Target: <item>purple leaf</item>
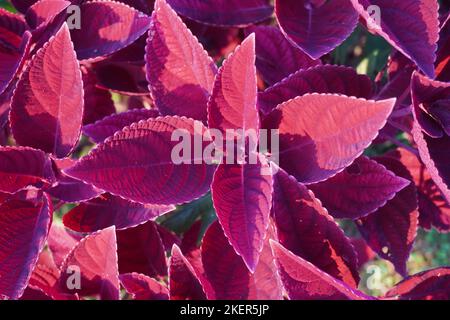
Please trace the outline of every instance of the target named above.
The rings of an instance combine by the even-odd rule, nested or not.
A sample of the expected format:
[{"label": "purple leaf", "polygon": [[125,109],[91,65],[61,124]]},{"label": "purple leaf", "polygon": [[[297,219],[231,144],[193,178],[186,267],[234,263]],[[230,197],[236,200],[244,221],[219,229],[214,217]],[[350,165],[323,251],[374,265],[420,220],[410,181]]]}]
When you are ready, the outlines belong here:
[{"label": "purple leaf", "polygon": [[419,150],[420,156],[427,168],[432,178],[443,194],[447,201],[450,201],[450,171],[448,165],[450,158],[450,153],[448,152],[450,145],[450,137],[447,132],[449,123],[447,118],[449,115],[448,108],[448,104],[450,100],[450,85],[447,83],[434,81],[415,73],[412,78],[411,89],[413,102],[415,121],[414,127],[412,133]]},{"label": "purple leaf", "polygon": [[245,132],[252,129],[254,133],[258,133],[259,127],[259,116],[256,108],[257,96],[257,83],[255,61],[255,38],[253,34],[246,38],[242,44],[225,60],[216,77],[212,94],[208,103],[208,124],[210,128],[218,129],[222,131],[225,136],[226,129],[239,129]]},{"label": "purple leaf", "polygon": [[204,291],[195,270],[189,262],[183,255],[181,251],[177,245],[173,245],[171,256],[169,263],[169,284],[170,300],[204,300],[206,299]]},{"label": "purple leaf", "polygon": [[[370,247],[382,258],[391,261],[394,265],[396,270],[402,275],[407,275],[406,263],[416,236],[418,225],[418,211],[417,192],[414,184],[411,184],[397,193],[395,197],[387,202],[387,204],[371,214],[356,221],[356,223],[362,235]],[[397,175],[406,179],[413,180],[407,169],[399,161],[391,157],[376,157],[376,161],[383,165]]]},{"label": "purple leaf", "polygon": [[265,160],[261,158],[254,164],[220,164],[215,173],[211,188],[212,190],[212,197],[217,216],[226,236],[238,255],[240,255],[251,272],[255,272],[263,246],[265,237],[269,224],[269,220],[272,198],[272,179],[270,173],[264,171],[270,170],[269,166]]},{"label": "purple leaf", "polygon": [[79,59],[87,59],[105,56],[115,52],[129,45],[139,38],[148,28],[150,24],[150,17],[141,12],[122,3],[111,1],[96,1],[94,2],[86,2],[81,5],[81,28],[71,30],[71,33],[77,55]]},{"label": "purple leaf", "polygon": [[369,99],[372,94],[372,86],[371,81],[366,75],[358,75],[354,69],[342,66],[327,65],[313,67],[305,70],[300,70],[296,72],[280,82],[258,94],[258,106],[261,111],[266,114],[273,110],[280,104],[296,97],[304,95],[308,93],[332,93]]},{"label": "purple leaf", "polygon": [[307,94],[288,101],[280,105],[268,115],[264,122],[264,128],[279,129],[280,166],[302,183],[314,183],[322,181],[340,172],[358,157],[377,135],[379,130],[383,127],[395,103],[395,99],[379,101],[374,101],[339,95],[323,94]]},{"label": "purple leaf", "polygon": [[[117,255],[116,235],[114,227],[110,227],[87,236],[80,241],[71,251],[64,261],[61,267],[61,277],[59,281],[60,288],[63,292],[72,293],[78,293],[82,295],[90,295],[99,294],[102,300],[119,300],[119,285]],[[70,276],[79,271],[81,274],[81,281],[79,290],[73,285]]]},{"label": "purple leaf", "polygon": [[[136,123],[127,127],[102,143],[87,156],[83,158],[73,167],[65,171],[69,176],[88,182],[101,189],[136,202],[161,205],[176,204],[187,202],[199,197],[208,191],[215,168],[213,165],[207,165],[204,160],[199,164],[193,164],[194,160],[198,162],[193,149],[194,136],[199,140],[206,129],[199,121],[178,117],[160,117]],[[172,153],[175,147],[181,143],[187,146],[182,160],[187,160],[183,163],[174,164]],[[176,130],[181,130],[186,136],[182,142],[171,141],[172,133]],[[202,151],[208,143],[203,140]]]},{"label": "purple leaf", "polygon": [[282,280],[285,289],[290,299],[295,300],[366,300],[371,299],[361,292],[352,288],[322,271],[309,262],[294,254],[275,241],[271,241],[272,248],[278,267],[280,276]]},{"label": "purple leaf", "polygon": [[144,205],[138,203],[134,203],[106,193],[96,198],[80,204],[71,210],[63,216],[63,222],[66,227],[78,232],[94,232],[114,225],[119,230],[134,227],[174,209],[174,206],[166,206]]},{"label": "purple leaf", "polygon": [[226,238],[219,223],[215,221],[208,229],[204,237],[201,250],[205,276],[201,277],[208,299],[213,300],[282,300],[282,289],[280,281],[277,274],[273,256],[267,239],[266,238],[259,262],[253,275],[248,269],[240,256],[238,256]]},{"label": "purple leaf", "polygon": [[93,70],[83,67],[81,68],[82,74],[84,94],[84,108],[83,123],[84,125],[93,123],[116,112],[114,104],[112,100],[110,92],[101,88],[97,87],[98,80]]},{"label": "purple leaf", "polygon": [[70,177],[64,174],[62,170],[66,169],[74,165],[76,161],[69,158],[62,159],[53,159],[54,168],[56,175],[57,183],[48,188],[45,189],[45,192],[58,199],[65,202],[76,202],[85,201],[96,197],[103,193],[102,191],[94,187],[79,180]]},{"label": "purple leaf", "polygon": [[[420,69],[430,77],[434,78],[434,64],[436,57],[435,53],[437,46],[439,28],[438,13],[438,2],[434,0],[419,0],[401,1],[379,0],[351,0],[355,8],[365,21],[370,31],[377,33],[403,54],[417,64]],[[378,6],[380,17],[376,16],[377,12],[372,10],[370,6]]]},{"label": "purple leaf", "polygon": [[36,54],[19,80],[12,100],[10,118],[12,132],[18,144],[34,147],[55,155],[60,158],[64,157],[69,154],[79,139],[83,112],[83,92],[81,74],[71,40],[68,27],[65,23],[55,36]]},{"label": "purple leaf", "polygon": [[321,64],[321,60],[313,60],[302,51],[288,41],[277,27],[269,26],[253,26],[246,29],[246,34],[250,34],[254,31],[256,38],[256,65],[264,80],[268,85],[272,85],[280,81],[291,74],[301,69],[304,69]]},{"label": "purple leaf", "polygon": [[331,51],[344,41],[352,32],[356,26],[358,21],[358,15],[348,0],[319,1],[317,0],[275,0],[275,13],[280,27],[286,38],[301,49],[313,59],[317,59]]},{"label": "purple leaf", "polygon": [[400,300],[450,300],[450,267],[442,267],[420,272],[405,279],[399,283],[386,294],[386,298],[396,298]]},{"label": "purple leaf", "polygon": [[83,129],[83,133],[92,139],[95,143],[99,143],[103,142],[107,138],[113,136],[116,132],[120,131],[127,126],[131,125],[132,123],[137,122],[151,118],[155,118],[159,116],[159,112],[154,109],[149,110],[147,109],[136,109],[125,112],[111,115],[106,117],[91,124],[86,125]]},{"label": "purple leaf", "polygon": [[153,277],[162,277],[167,276],[167,267],[165,250],[155,222],[149,221],[145,223],[125,230],[117,231],[118,261],[120,274],[135,272],[141,273]]},{"label": "purple leaf", "polygon": [[359,280],[356,254],[350,241],[321,204],[307,188],[281,169],[274,175],[274,186],[272,214],[275,222],[278,238],[280,243],[295,254],[310,262],[330,275],[343,281],[352,287],[356,288]]},{"label": "purple leaf", "polygon": [[387,201],[393,198],[395,194],[410,184],[410,181],[397,176],[383,166],[372,160],[364,156],[357,158],[353,164],[337,175],[323,182],[309,186],[316,196],[321,200],[323,204],[335,218],[345,218],[356,219],[366,215],[385,205]]},{"label": "purple leaf", "polygon": [[17,10],[22,13],[26,13],[26,12],[30,6],[31,7],[34,4],[40,0],[11,0],[12,3]]},{"label": "purple leaf", "polygon": [[167,1],[175,11],[184,16],[202,23],[221,26],[244,26],[258,22],[267,19],[272,15],[273,9],[269,0],[218,0],[212,1],[190,0],[167,0]]},{"label": "purple leaf", "polygon": [[46,185],[51,185],[55,179],[52,169],[52,165],[50,160],[44,152],[30,148],[24,147],[0,147],[0,192],[14,193],[25,188],[32,186],[40,189]]},{"label": "purple leaf", "polygon": [[20,73],[25,63],[28,58],[30,52],[31,42],[31,33],[26,31],[23,36],[22,40],[18,48],[11,48],[2,45],[2,40],[0,37],[0,60],[3,62],[0,66],[0,94],[7,94],[6,92],[8,88],[13,81],[16,76]]},{"label": "purple leaf", "polygon": [[418,191],[419,217],[420,224],[424,229],[429,229],[433,226],[438,230],[442,232],[446,232],[450,231],[450,206],[442,195],[439,189],[434,182],[424,164],[417,157],[407,150],[398,148],[396,152],[389,155],[401,161],[403,165],[407,168],[412,177]]},{"label": "purple leaf", "polygon": [[122,285],[129,294],[131,294],[134,300],[169,300],[169,293],[167,288],[155,280],[145,275],[136,273],[128,273],[126,274],[121,274],[119,278]]},{"label": "purple leaf", "polygon": [[150,90],[156,106],[163,115],[177,115],[190,117],[205,122],[207,115],[206,110],[207,102],[212,90],[217,69],[214,63],[202,46],[182,21],[164,0],[157,0],[155,4],[155,11],[153,15],[146,49],[147,77]]},{"label": "purple leaf", "polygon": [[23,293],[31,276],[33,270],[38,260],[39,253],[43,250],[50,226],[52,218],[51,200],[45,196],[36,199],[24,200],[12,200],[4,202],[0,206],[0,250],[0,294],[8,297],[11,299],[18,299]]}]

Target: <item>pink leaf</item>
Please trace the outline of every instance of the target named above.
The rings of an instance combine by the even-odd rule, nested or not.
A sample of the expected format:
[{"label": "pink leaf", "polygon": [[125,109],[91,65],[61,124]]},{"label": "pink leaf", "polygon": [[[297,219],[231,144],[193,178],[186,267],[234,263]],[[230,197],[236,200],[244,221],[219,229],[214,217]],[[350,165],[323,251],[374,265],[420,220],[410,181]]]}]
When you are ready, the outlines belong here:
[{"label": "pink leaf", "polygon": [[73,232],[69,232],[69,230],[59,225],[54,223],[51,227],[48,237],[48,246],[51,252],[55,263],[59,268],[62,264],[65,258],[83,237]]},{"label": "pink leaf", "polygon": [[264,80],[267,84],[272,85],[280,81],[291,74],[301,69],[304,69],[321,64],[321,60],[313,60],[297,47],[292,45],[284,36],[280,30],[276,27],[270,26],[253,26],[246,29],[246,34],[255,33],[256,39],[256,65]]},{"label": "pink leaf", "polygon": [[126,274],[121,274],[119,277],[122,285],[128,293],[132,295],[134,300],[169,300],[169,293],[166,287],[161,284],[155,280],[145,275],[136,273],[128,273]]},{"label": "pink leaf", "polygon": [[[203,161],[199,164],[193,164],[195,154],[192,147],[194,138],[199,139],[206,129],[200,122],[180,117],[159,117],[136,123],[127,127],[102,143],[87,156],[83,158],[73,167],[65,171],[69,175],[92,184],[97,187],[111,193],[137,202],[162,205],[184,203],[199,197],[208,191],[215,168],[213,165],[208,165]],[[180,143],[171,140],[172,133],[177,129],[188,135],[182,145],[189,144],[183,155],[187,163],[175,164],[172,158],[172,153],[175,146]],[[199,146],[204,148],[208,143],[204,142]]]},{"label": "pink leaf", "polygon": [[169,282],[170,300],[205,300],[206,298],[201,284],[195,271],[189,262],[183,255],[181,251],[177,245],[174,245],[169,263]]},{"label": "pink leaf", "polygon": [[272,179],[270,173],[264,173],[264,170],[270,170],[268,165],[265,160],[259,159],[257,164],[244,164],[240,165],[222,164],[217,168],[212,185],[212,197],[219,221],[222,226],[226,236],[238,255],[240,255],[251,272],[255,271],[263,246],[264,241],[269,223],[269,218],[272,199]]},{"label": "pink leaf", "polygon": [[71,30],[72,39],[79,59],[87,59],[105,56],[115,52],[129,45],[138,39],[148,28],[150,24],[150,17],[141,12],[122,3],[113,1],[102,1],[85,2],[80,6],[81,12],[81,28]]},{"label": "pink leaf", "polygon": [[119,269],[120,274],[135,272],[142,273],[152,277],[163,277],[167,275],[167,267],[165,250],[155,222],[150,221],[133,228],[129,228],[125,230],[117,231],[117,237]]},{"label": "pink leaf", "polygon": [[[375,32],[380,35],[394,47],[417,64],[420,69],[430,77],[434,77],[434,64],[436,57],[435,53],[437,46],[439,28],[438,13],[438,2],[434,0],[419,0],[401,1],[379,0],[351,0],[355,8],[365,21],[370,31]],[[377,12],[373,10],[371,6],[378,6],[379,13],[379,17],[376,16]]]},{"label": "pink leaf", "polygon": [[[61,267],[61,277],[59,283],[61,290],[68,293],[79,293],[83,295],[90,295],[99,294],[102,300],[119,300],[119,288],[116,236],[114,227],[110,227],[87,236],[80,241],[72,250],[66,258]],[[78,271],[81,273],[81,278],[80,289],[75,286],[70,276],[75,276]]]},{"label": "pink leaf", "polygon": [[[396,196],[385,205],[373,213],[356,221],[358,228],[368,244],[379,256],[390,261],[394,264],[396,270],[402,275],[407,275],[406,264],[416,236],[418,225],[418,212],[417,193],[415,185],[411,184],[396,194]],[[412,180],[408,170],[397,160],[388,156],[376,158],[377,162],[383,165],[397,175],[406,179]]]},{"label": "pink leaf", "polygon": [[80,204],[71,210],[63,216],[63,222],[66,227],[78,232],[94,232],[114,225],[119,230],[134,227],[145,222],[156,218],[161,215],[174,209],[174,206],[168,206],[145,205],[128,201],[124,199],[106,193],[96,198]]},{"label": "pink leaf", "polygon": [[335,218],[345,218],[356,219],[366,215],[385,205],[387,201],[393,198],[395,194],[410,184],[410,181],[397,176],[383,166],[372,160],[364,156],[357,158],[353,164],[337,175],[327,180],[317,184],[310,185],[310,188]]},{"label": "pink leaf", "polygon": [[168,3],[180,14],[194,20],[207,24],[223,26],[244,26],[258,22],[267,19],[271,16],[273,10],[269,0],[217,0],[213,1],[189,0],[168,0]]},{"label": "pink leaf", "polygon": [[366,75],[358,75],[355,70],[344,66],[326,65],[313,67],[305,70],[299,70],[275,85],[258,94],[258,106],[261,111],[266,114],[275,109],[278,105],[296,97],[304,95],[308,93],[332,93],[368,99],[372,94],[372,86],[371,81]]},{"label": "pink leaf", "polygon": [[405,279],[399,283],[386,294],[386,297],[391,298],[396,298],[400,300],[450,300],[450,267],[442,267],[420,272]]},{"label": "pink leaf", "polygon": [[317,59],[331,51],[345,40],[352,32],[356,26],[358,21],[358,15],[348,0],[319,1],[315,0],[275,0],[275,13],[280,26],[287,39],[300,48],[312,58]]},{"label": "pink leaf", "polygon": [[71,3],[70,1],[60,0],[40,0],[34,4],[27,10],[25,18],[29,26],[33,29],[37,29],[51,21],[54,17],[66,9]]},{"label": "pink leaf", "polygon": [[300,181],[304,183],[314,183],[325,180],[341,171],[348,166],[358,157],[377,135],[379,130],[383,127],[395,103],[395,99],[379,101],[374,101],[339,95],[323,94],[307,94],[288,101],[280,105],[268,115],[264,122],[264,128],[279,129],[280,159],[280,166]]},{"label": "pink leaf", "polygon": [[136,109],[125,112],[108,116],[91,124],[86,125],[83,129],[83,133],[89,137],[95,142],[98,143],[103,142],[107,138],[113,136],[117,132],[130,125],[135,122],[152,118],[159,116],[159,112],[154,109],[150,110],[146,109]]},{"label": "pink leaf", "polygon": [[202,279],[208,299],[215,300],[282,300],[282,289],[270,247],[266,238],[259,262],[253,275],[248,269],[240,257],[236,253],[225,236],[219,223],[215,221],[208,229],[204,237],[201,250],[204,269],[204,275]]},{"label": "pink leaf", "polygon": [[33,270],[38,260],[39,254],[43,250],[50,226],[52,218],[51,200],[45,196],[39,198],[27,200],[12,200],[4,202],[0,206],[0,294],[8,297],[11,299],[18,299],[23,293],[31,276]]},{"label": "pink leaf", "polygon": [[220,129],[225,134],[226,129],[240,129],[244,131],[251,130],[257,134],[259,130],[259,116],[256,108],[257,96],[257,85],[255,61],[255,40],[254,33],[246,38],[242,44],[224,62],[216,78],[213,91],[208,106],[208,124],[210,128]]},{"label": "pink leaf", "polygon": [[182,21],[164,0],[157,0],[155,4],[155,11],[152,17],[152,24],[149,31],[149,36],[146,49],[147,77],[150,90],[156,105],[163,115],[177,115],[191,117],[197,120],[206,121],[206,109],[208,98],[211,93],[217,68],[202,46]]},{"label": "pink leaf", "polygon": [[83,112],[83,92],[81,74],[75,53],[73,49],[68,27],[65,23],[55,36],[36,54],[18,82],[12,101],[10,117],[11,127],[14,137],[19,144],[34,147],[55,155],[60,158],[64,157],[69,154],[79,139]]},{"label": "pink leaf", "polygon": [[44,152],[30,148],[24,147],[0,147],[0,192],[14,193],[25,188],[33,186],[37,188],[41,188],[54,182],[55,178],[54,174],[52,170],[52,165],[50,160]]},{"label": "pink leaf", "polygon": [[274,176],[274,188],[272,213],[276,226],[278,238],[280,243],[295,254],[312,263],[317,267],[330,275],[343,281],[352,287],[357,287],[359,280],[356,254],[349,240],[326,210],[308,189],[286,173],[280,168]]},{"label": "pink leaf", "polygon": [[291,252],[275,241],[271,241],[272,248],[279,270],[280,275],[285,289],[290,299],[295,300],[366,300],[371,299],[361,292],[348,286],[344,283],[332,277],[319,269],[312,264]]}]

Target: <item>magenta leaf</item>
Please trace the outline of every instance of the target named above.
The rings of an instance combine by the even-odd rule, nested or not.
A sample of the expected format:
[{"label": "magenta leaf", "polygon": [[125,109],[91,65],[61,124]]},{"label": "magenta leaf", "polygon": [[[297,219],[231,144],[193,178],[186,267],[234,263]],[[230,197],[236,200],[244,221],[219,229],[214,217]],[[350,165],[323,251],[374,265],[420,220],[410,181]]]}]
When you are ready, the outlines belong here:
[{"label": "magenta leaf", "polygon": [[145,109],[135,109],[125,112],[111,115],[106,117],[91,124],[85,125],[83,128],[83,133],[89,137],[95,142],[98,143],[103,142],[107,138],[113,136],[116,132],[120,131],[127,126],[131,125],[132,123],[151,118],[156,118],[159,114],[158,110],[152,109],[151,110]]},{"label": "magenta leaf", "polygon": [[281,29],[288,40],[301,49],[313,59],[317,59],[331,51],[345,40],[352,32],[356,26],[358,21],[358,15],[348,0],[319,1],[317,0],[275,0],[275,13]]},{"label": "magenta leaf", "polygon": [[172,249],[171,257],[169,261],[169,284],[170,300],[205,300],[206,298],[203,288],[197,275],[191,264],[189,262],[183,255],[181,251],[177,245],[174,245]]},{"label": "magenta leaf", "polygon": [[301,182],[309,184],[322,181],[340,172],[358,157],[377,135],[379,130],[383,127],[394,106],[395,99],[379,101],[374,101],[340,95],[322,94],[307,94],[288,101],[280,105],[268,115],[264,122],[264,128],[279,130],[280,166]]},{"label": "magenta leaf", "polygon": [[152,220],[165,213],[174,209],[173,206],[165,205],[167,206],[145,205],[136,203],[105,193],[97,198],[81,203],[63,216],[63,222],[66,227],[78,232],[94,232],[114,225],[119,230],[134,227],[147,221]]},{"label": "magenta leaf", "polygon": [[[72,293],[78,293],[82,295],[92,295],[99,294],[102,300],[119,300],[119,285],[117,255],[116,233],[114,227],[110,227],[87,236],[80,241],[71,251],[64,261],[61,267],[61,277],[59,281],[59,287],[63,292]],[[81,272],[81,282],[78,289],[76,283],[71,277],[77,272]]]},{"label": "magenta leaf", "polygon": [[98,80],[93,70],[83,67],[81,68],[82,74],[83,85],[84,93],[84,108],[83,123],[84,125],[93,123],[116,112],[114,104],[112,100],[110,92],[101,88],[97,87]]},{"label": "magenta leaf", "polygon": [[252,129],[254,133],[258,133],[259,127],[259,118],[256,106],[257,98],[257,83],[255,61],[255,40],[254,33],[245,39],[242,43],[224,62],[216,77],[212,94],[208,103],[208,124],[210,128],[219,129],[225,134],[226,129],[239,129],[245,132]]},{"label": "magenta leaf", "polygon": [[219,223],[215,221],[208,229],[202,242],[201,252],[201,256],[204,268],[204,275],[202,279],[207,297],[212,300],[282,300],[282,289],[270,247],[266,238],[259,262],[253,275],[248,269],[241,258],[236,253],[225,236]]},{"label": "magenta leaf", "polygon": [[356,219],[366,215],[385,205],[387,201],[392,199],[397,193],[411,183],[410,181],[397,176],[383,166],[372,160],[364,156],[355,160],[353,164],[337,175],[325,181],[308,186],[320,200],[323,204],[335,218],[345,218]]},{"label": "magenta leaf", "polygon": [[70,177],[64,174],[62,170],[66,169],[74,165],[76,162],[75,160],[68,158],[62,159],[53,159],[53,164],[57,182],[50,187],[45,189],[45,192],[58,199],[65,202],[76,202],[85,201],[96,197],[103,193],[102,191],[94,187],[79,180]]},{"label": "magenta leaf", "polygon": [[164,0],[157,0],[155,4],[155,10],[153,15],[146,49],[147,77],[150,91],[157,107],[163,115],[177,115],[191,117],[197,120],[206,121],[207,102],[212,90],[217,69],[214,63],[202,46],[182,21]]},{"label": "magenta leaf", "polygon": [[405,279],[399,283],[386,294],[386,298],[396,298],[400,300],[450,300],[450,267],[441,267],[424,271],[411,276]]},{"label": "magenta leaf", "polygon": [[[179,204],[190,201],[199,197],[208,191],[215,168],[214,164],[210,166],[203,161],[199,165],[193,163],[203,159],[194,159],[196,153],[193,147],[194,136],[199,140],[206,129],[201,122],[186,118],[169,116],[141,121],[124,129],[102,143],[87,156],[83,158],[73,167],[64,171],[69,175],[75,178],[80,179],[108,192],[136,202],[161,205]],[[175,164],[172,158],[173,149],[180,143],[171,140],[172,133],[176,130],[181,130],[185,135],[182,143],[189,155],[183,154],[183,163]],[[202,151],[209,143],[204,140],[200,146]]]},{"label": "magenta leaf", "polygon": [[305,70],[299,70],[280,82],[258,94],[258,107],[262,112],[266,114],[275,109],[278,105],[296,97],[304,95],[308,93],[332,93],[368,99],[372,96],[372,86],[370,78],[364,75],[358,75],[355,70],[344,66],[327,65],[312,67]]},{"label": "magenta leaf", "polygon": [[14,193],[25,188],[33,186],[33,187],[40,188],[50,185],[54,182],[55,178],[54,174],[52,170],[52,165],[50,160],[44,152],[26,147],[0,147],[0,192]]},{"label": "magenta leaf", "polygon": [[118,250],[119,272],[121,274],[135,272],[141,273],[153,277],[163,277],[167,275],[167,267],[165,251],[156,223],[149,221],[145,223],[125,230],[117,231],[117,242]]},{"label": "magenta leaf", "polygon": [[278,238],[280,243],[295,254],[312,263],[317,267],[330,275],[343,281],[352,287],[357,288],[359,280],[356,254],[350,241],[321,204],[305,186],[299,183],[280,168],[274,176],[274,186],[272,214],[275,222]]},{"label": "magenta leaf", "polygon": [[212,197],[217,216],[226,236],[238,255],[240,255],[251,272],[255,272],[263,246],[268,226],[272,199],[272,180],[269,166],[265,160],[260,158],[256,164],[220,164],[215,173],[211,188],[212,192]]},{"label": "magenta leaf", "polygon": [[81,74],[71,40],[68,27],[65,23],[55,36],[36,54],[18,82],[12,101],[10,117],[11,127],[14,137],[19,144],[37,148],[61,158],[69,154],[77,142],[80,136],[81,124],[83,113],[83,92]]},{"label": "magenta leaf", "polygon": [[184,16],[202,23],[221,26],[244,26],[258,22],[269,18],[273,12],[273,8],[270,4],[270,0],[218,0],[212,1],[190,0],[167,0],[167,1],[175,11]]},{"label": "magenta leaf", "polygon": [[351,288],[347,285],[339,280],[322,271],[309,262],[294,254],[275,241],[271,241],[272,248],[278,267],[279,273],[285,289],[290,299],[295,300],[366,300],[371,299],[356,289]]},{"label": "magenta leaf", "polygon": [[[405,188],[397,193],[395,197],[387,202],[387,204],[371,214],[356,221],[356,223],[362,235],[370,247],[382,258],[391,261],[394,265],[396,270],[402,275],[407,275],[406,264],[416,236],[418,225],[418,211],[417,192],[414,184],[410,184]],[[413,180],[406,167],[400,162],[394,158],[386,156],[376,158],[376,161],[383,165],[397,175],[406,179]]]},{"label": "magenta leaf", "polygon": [[269,85],[273,85],[293,73],[301,69],[304,69],[321,64],[321,60],[313,60],[302,51],[288,41],[277,27],[269,26],[254,26],[246,29],[246,34],[255,33],[256,39],[256,64],[257,68],[265,82]]},{"label": "magenta leaf", "polygon": [[129,294],[131,294],[134,300],[169,300],[169,293],[167,288],[160,283],[153,279],[145,275],[136,273],[119,274],[119,278],[122,285]]},{"label": "magenta leaf", "polygon": [[0,7],[0,46],[5,47],[14,48],[18,48],[22,40],[21,38],[24,33],[28,28],[28,27],[22,15],[14,14]]},{"label": "magenta leaf", "polygon": [[146,32],[150,24],[150,17],[123,3],[112,1],[102,1],[86,2],[81,5],[81,28],[71,30],[71,33],[77,55],[79,59],[87,59],[105,56],[113,53],[131,44]]},{"label": "magenta leaf", "polygon": [[[355,8],[365,21],[370,31],[375,32],[381,36],[403,54],[417,64],[420,69],[430,77],[434,78],[434,64],[436,57],[435,52],[437,48],[437,44],[439,28],[438,13],[438,2],[434,0],[419,0],[401,1],[379,0],[351,0]],[[369,6],[377,6],[379,11],[379,17],[375,16],[377,12],[372,11],[374,7]]]},{"label": "magenta leaf", "polygon": [[445,199],[439,189],[434,182],[424,164],[415,155],[404,149],[398,148],[396,152],[390,155],[401,161],[404,166],[408,169],[416,186],[418,194],[419,214],[420,225],[425,229],[429,229],[433,226],[438,230],[442,232],[446,232],[450,231],[450,206]]},{"label": "magenta leaf", "polygon": [[50,226],[52,218],[51,200],[45,196],[40,196],[39,198],[27,200],[18,200],[14,199],[0,204],[0,294],[11,299],[17,299],[21,297],[28,283],[41,251],[43,250]]}]

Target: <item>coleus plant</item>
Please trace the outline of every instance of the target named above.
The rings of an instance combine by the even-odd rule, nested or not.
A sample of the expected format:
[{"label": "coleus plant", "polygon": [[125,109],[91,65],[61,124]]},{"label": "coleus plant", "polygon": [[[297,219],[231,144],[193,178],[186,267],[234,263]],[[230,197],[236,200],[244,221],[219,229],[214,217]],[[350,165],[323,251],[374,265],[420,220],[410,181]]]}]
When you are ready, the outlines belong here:
[{"label": "coleus plant", "polygon": [[[93,296],[103,299],[364,299],[450,299],[450,267],[441,267],[410,275],[406,266],[419,227],[450,232],[450,128],[449,13],[434,0],[247,0],[243,1],[139,0],[107,1],[13,0],[17,15],[0,9],[0,296],[6,299],[83,299]],[[359,21],[371,32],[383,38],[394,48],[387,65],[378,78],[386,77],[384,83],[376,82],[349,67],[327,64],[329,54],[353,32]],[[371,297],[358,289],[364,256],[338,223],[344,219],[352,222],[362,235],[359,243],[391,262],[404,279],[381,297]],[[228,148],[215,163],[196,156],[225,143],[239,150],[236,138],[221,140],[229,130],[242,130],[244,161],[238,161]],[[172,135],[182,129],[190,147],[182,150],[184,162],[174,163],[173,154],[179,143]],[[277,131],[278,147],[273,138],[266,153],[256,133],[265,130]],[[388,140],[397,147],[372,157],[366,151]],[[72,12],[79,12],[80,28],[71,26]],[[76,204],[59,219],[59,208],[67,203]],[[408,138],[407,143],[396,140],[399,132]],[[93,144],[94,148],[87,155],[81,156]],[[372,15],[375,7],[381,15]]]}]

